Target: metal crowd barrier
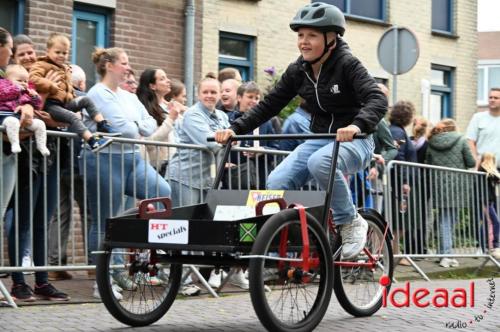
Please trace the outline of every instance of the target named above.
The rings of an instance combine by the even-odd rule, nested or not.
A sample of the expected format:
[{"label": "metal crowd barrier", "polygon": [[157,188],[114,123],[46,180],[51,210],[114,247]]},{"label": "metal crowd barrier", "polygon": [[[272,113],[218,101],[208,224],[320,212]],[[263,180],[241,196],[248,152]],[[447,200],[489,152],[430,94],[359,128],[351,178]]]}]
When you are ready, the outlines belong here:
[{"label": "metal crowd barrier", "polygon": [[[425,275],[411,259],[417,257],[492,257],[485,254],[488,239],[483,208],[487,200],[486,177],[483,173],[417,164],[391,161],[382,176],[372,180],[367,180],[367,171],[348,178],[353,192],[353,200],[356,205],[373,207],[383,213],[397,236],[395,240],[398,257],[407,257],[425,278]],[[96,266],[88,264],[88,230],[92,222],[96,222],[98,229],[103,220],[92,221],[89,213],[86,163],[93,152],[85,151],[80,159],[73,158],[81,143],[75,134],[49,131],[48,135],[54,138],[58,148],[53,166],[49,165],[46,158],[41,166],[43,183],[40,191],[42,198],[40,210],[33,210],[34,198],[30,195],[28,209],[29,236],[27,242],[32,244],[34,223],[42,221],[44,225],[44,250],[45,264],[41,266],[23,266],[19,259],[10,267],[7,251],[7,234],[3,220],[0,221],[0,272],[92,270]],[[264,189],[269,174],[290,152],[267,149],[235,147],[227,165],[227,174],[222,186],[229,189]],[[134,152],[133,155],[140,154],[149,162],[149,157],[144,152],[146,145],[157,151],[163,148],[169,149],[172,154],[188,149],[192,157],[210,152],[210,181],[214,178],[218,157],[203,146],[114,138],[111,147],[120,151],[121,162],[118,167],[110,166],[106,176],[96,179],[99,185],[117,176],[122,184],[120,192],[105,192],[98,190],[96,195],[121,195],[120,212],[135,206],[137,190],[137,171],[133,169],[132,178],[127,178],[124,169],[124,151],[128,145],[142,146],[142,152]],[[19,231],[20,193],[18,173],[18,157],[14,156],[16,172],[16,183],[12,201],[15,208],[11,217],[14,236],[15,256],[19,258],[20,242]],[[443,238],[439,222],[443,209],[450,206],[449,216],[457,221],[452,233],[451,254],[440,254]],[[203,180],[203,170],[208,166],[202,163],[196,167],[187,167],[190,179],[180,190],[199,191],[198,198],[188,200],[192,205],[202,201],[204,189],[194,185],[195,180]],[[153,163],[159,172],[166,172],[165,179],[171,184],[181,174],[169,174],[168,169],[176,160],[171,158],[168,165]],[[37,181],[32,171],[33,160],[29,158],[29,176],[24,180],[32,193]],[[134,183],[132,192],[128,197],[124,191],[126,180]],[[97,159],[97,169],[111,164],[111,159]],[[63,204],[55,204],[52,219],[47,216],[50,211],[50,198]],[[311,181],[301,190],[319,190],[318,185]],[[0,174],[3,174],[4,154],[0,144]],[[158,195],[159,173],[155,179],[156,192],[145,195]],[[70,239],[70,244],[66,250],[68,259],[63,259],[65,243]],[[401,190],[403,183],[411,188],[408,195]],[[73,210],[75,200],[79,203],[80,214]],[[1,176],[0,189],[9,180]],[[75,167],[81,163],[84,171],[79,174]],[[49,185],[54,176],[56,185],[53,189]],[[31,142],[28,150],[34,151],[35,145]],[[453,181],[453,186],[446,186],[445,181]],[[0,202],[5,201],[1,189]],[[480,248],[484,250],[482,255],[476,251]],[[66,145],[68,154],[62,154]],[[60,201],[64,195],[67,201]],[[187,165],[192,164],[191,156]]]},{"label": "metal crowd barrier", "polygon": [[498,187],[496,198],[488,197],[487,173],[398,161],[391,161],[387,166],[384,176],[384,214],[390,225],[394,235],[395,257],[405,258],[427,279],[424,273],[418,267],[413,259],[427,257],[443,258],[464,257],[482,257],[486,258],[481,268],[490,260],[500,268],[500,264],[488,254],[492,232],[492,226],[488,222],[487,209],[491,198],[497,201],[497,216],[499,204]]}]

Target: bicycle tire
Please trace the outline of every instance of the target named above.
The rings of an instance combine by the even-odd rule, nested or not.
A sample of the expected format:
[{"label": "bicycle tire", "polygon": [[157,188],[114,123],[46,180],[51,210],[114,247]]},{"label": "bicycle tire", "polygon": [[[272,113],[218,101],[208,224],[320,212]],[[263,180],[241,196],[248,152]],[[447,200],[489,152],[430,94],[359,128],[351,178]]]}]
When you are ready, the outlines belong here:
[{"label": "bicycle tire", "polygon": [[[320,275],[319,282],[315,283],[306,281],[300,278],[291,279],[288,272],[291,271],[291,263],[263,258],[251,258],[249,266],[249,279],[251,300],[255,311],[259,319],[266,329],[270,331],[295,332],[311,331],[320,323],[328,307],[331,298],[333,283],[333,263],[330,246],[324,229],[315,218],[307,213],[307,224],[310,246],[310,257],[316,257],[318,263],[316,267],[311,266],[306,275]],[[252,248],[252,255],[262,255],[270,257],[276,257],[277,246],[281,232],[286,227],[288,231],[287,250],[287,256],[300,255],[302,248],[302,242],[298,212],[294,209],[288,209],[280,212],[269,218],[259,232]],[[281,300],[286,301],[287,297],[291,298],[294,294],[298,297],[304,295],[311,303],[298,298],[290,299],[291,306],[287,306],[292,312],[285,314],[293,321],[288,321],[273,312],[274,302]],[[264,273],[276,268],[274,286],[265,280]],[[294,273],[304,273],[299,268],[295,267]],[[266,292],[266,286],[275,288],[270,292]],[[294,320],[295,312],[299,314]],[[284,266],[280,269],[280,263]]]},{"label": "bicycle tire", "polygon": [[[391,281],[393,276],[394,262],[391,241],[388,233],[384,238],[385,225],[378,216],[367,211],[359,212],[368,223],[367,240],[366,248],[373,254],[374,250],[378,245],[383,244],[380,257],[382,262],[383,269],[379,267],[381,275],[376,274],[367,267],[342,267],[334,262],[334,289],[337,299],[344,310],[355,317],[363,317],[370,316],[379,310],[382,305],[384,289],[388,294],[390,287],[390,283],[386,286],[380,285],[380,277],[385,274]],[[373,288],[375,291],[372,296],[367,297],[366,301],[359,298],[360,294],[359,289],[366,289]],[[335,254],[340,248],[342,241],[340,235],[335,237],[333,248]],[[356,259],[367,261],[368,257],[362,254]],[[389,259],[385,259],[386,255]]]},{"label": "bicycle tire", "polygon": [[[112,248],[103,248],[104,253],[99,254],[97,259],[96,274],[96,280],[99,292],[103,303],[112,316],[124,324],[135,327],[146,326],[155,322],[165,315],[171,306],[175,299],[179,289],[182,275],[182,264],[170,264],[168,273],[163,284],[155,285],[151,282],[151,277],[142,272],[133,273],[126,269],[124,269],[130,280],[136,284],[136,289],[123,290],[123,299],[116,298],[111,279],[113,274],[111,266]],[[124,249],[129,253],[134,253],[139,257],[141,256],[146,257],[151,255],[152,249],[134,249],[128,248]],[[140,263],[147,263],[147,257]],[[139,304],[134,304],[135,300],[139,301]],[[128,269],[133,265],[130,262]]]}]

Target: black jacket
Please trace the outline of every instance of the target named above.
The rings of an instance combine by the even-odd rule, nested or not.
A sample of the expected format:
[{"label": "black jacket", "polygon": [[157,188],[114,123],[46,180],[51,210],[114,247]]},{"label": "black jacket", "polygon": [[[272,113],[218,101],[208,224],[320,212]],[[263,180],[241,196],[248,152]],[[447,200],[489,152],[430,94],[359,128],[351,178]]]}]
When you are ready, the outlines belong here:
[{"label": "black jacket", "polygon": [[348,46],[340,37],[336,47],[322,66],[317,83],[316,82],[310,65],[300,57],[294,63],[290,64],[273,90],[255,107],[233,123],[230,128],[237,134],[243,134],[251,131],[279,113],[295,95],[300,95],[307,103],[312,115],[311,122],[311,131],[315,133],[335,133],[338,129],[352,124],[358,126],[362,132],[370,133],[374,131],[378,122],[382,119],[387,109],[387,100],[385,96],[377,86],[375,81],[368,73],[359,60],[352,55]]}]

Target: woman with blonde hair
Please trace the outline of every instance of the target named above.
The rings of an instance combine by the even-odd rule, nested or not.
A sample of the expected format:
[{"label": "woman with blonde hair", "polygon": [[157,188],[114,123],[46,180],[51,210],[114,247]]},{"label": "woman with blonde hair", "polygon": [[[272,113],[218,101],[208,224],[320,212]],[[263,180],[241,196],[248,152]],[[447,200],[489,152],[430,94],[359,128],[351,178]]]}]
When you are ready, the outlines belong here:
[{"label": "woman with blonde hair", "polygon": [[500,222],[497,213],[496,199],[496,195],[495,191],[496,187],[500,182],[500,174],[496,167],[496,158],[494,153],[487,152],[482,155],[479,171],[487,173],[488,193],[488,201],[487,214],[492,225],[493,235],[492,248],[489,253],[496,259],[500,259],[500,245],[499,241],[500,231]]},{"label": "woman with blonde hair", "polygon": [[416,116],[413,121],[413,126],[411,139],[416,151],[417,157],[417,162],[424,163],[425,158],[425,154],[428,144],[427,138],[429,134],[430,128],[430,122],[425,118],[421,116]]}]

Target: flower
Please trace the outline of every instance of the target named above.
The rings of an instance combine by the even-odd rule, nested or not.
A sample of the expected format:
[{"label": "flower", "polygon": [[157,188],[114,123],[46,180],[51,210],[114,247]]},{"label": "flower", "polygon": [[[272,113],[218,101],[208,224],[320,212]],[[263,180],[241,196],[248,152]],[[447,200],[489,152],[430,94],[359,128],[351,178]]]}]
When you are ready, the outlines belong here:
[{"label": "flower", "polygon": [[274,66],[270,66],[272,67],[265,68],[264,71],[264,72],[268,74],[272,77],[274,77],[276,74],[276,70]]}]

